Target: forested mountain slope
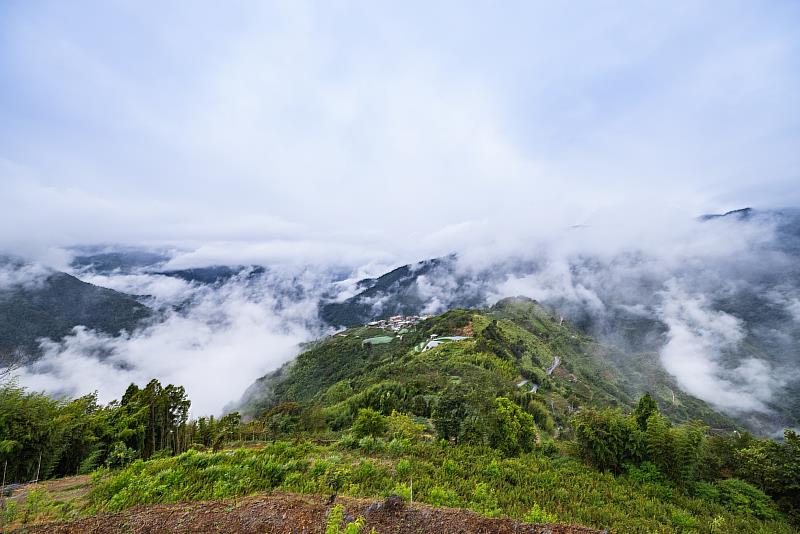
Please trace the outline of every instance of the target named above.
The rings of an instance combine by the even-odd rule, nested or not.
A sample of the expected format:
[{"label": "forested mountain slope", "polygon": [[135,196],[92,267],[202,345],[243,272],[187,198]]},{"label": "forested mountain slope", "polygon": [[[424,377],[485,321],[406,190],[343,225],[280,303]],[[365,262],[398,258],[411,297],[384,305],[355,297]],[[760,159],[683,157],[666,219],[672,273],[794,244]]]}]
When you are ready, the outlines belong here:
[{"label": "forested mountain slope", "polygon": [[[334,428],[347,426],[359,408],[370,407],[389,414],[393,410],[429,417],[437,410],[441,415],[443,403],[452,402],[455,413],[469,414],[459,432],[477,432],[494,399],[500,395],[515,399],[534,413],[538,426],[554,434],[567,425],[568,417],[582,407],[619,407],[631,412],[641,394],[650,391],[663,408],[663,413],[678,422],[700,417],[713,428],[734,428],[734,424],[699,400],[682,392],[660,367],[654,354],[626,355],[587,336],[531,299],[510,297],[485,310],[453,310],[424,321],[409,330],[398,334],[375,327],[365,326],[348,329],[318,342],[281,369],[260,379],[246,392],[244,411],[255,415],[287,402],[313,403],[323,407],[326,418]],[[430,339],[464,337],[458,340],[447,340],[423,350]]]},{"label": "forested mountain slope", "polygon": [[31,355],[38,351],[38,338],[48,338],[57,341],[71,332],[74,327],[80,325],[113,335],[123,330],[132,331],[142,320],[151,316],[151,310],[129,295],[90,284],[63,272],[52,272],[31,283],[10,285],[0,288],[0,366],[7,364],[16,354]]}]

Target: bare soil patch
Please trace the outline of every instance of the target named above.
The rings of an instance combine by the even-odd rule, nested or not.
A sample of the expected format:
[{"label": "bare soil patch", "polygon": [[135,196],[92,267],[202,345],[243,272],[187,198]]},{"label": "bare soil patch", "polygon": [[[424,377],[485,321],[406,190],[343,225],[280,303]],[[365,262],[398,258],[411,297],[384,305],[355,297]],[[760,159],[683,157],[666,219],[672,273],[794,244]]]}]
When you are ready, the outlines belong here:
[{"label": "bare soil patch", "polygon": [[[328,498],[277,492],[269,495],[260,495],[234,500],[197,502],[162,505],[139,506],[119,513],[105,513],[69,522],[42,524],[17,531],[42,534],[95,534],[128,533],[137,534],[170,532],[175,533],[254,533],[324,534],[327,514],[332,507]],[[432,507],[420,504],[391,506],[384,501],[338,497],[334,502],[343,505],[349,519],[363,516],[367,519],[365,533],[374,527],[378,533],[501,534],[517,533],[542,534],[595,534],[600,531],[578,526],[560,525],[530,525],[506,519],[488,519],[466,510]]]}]

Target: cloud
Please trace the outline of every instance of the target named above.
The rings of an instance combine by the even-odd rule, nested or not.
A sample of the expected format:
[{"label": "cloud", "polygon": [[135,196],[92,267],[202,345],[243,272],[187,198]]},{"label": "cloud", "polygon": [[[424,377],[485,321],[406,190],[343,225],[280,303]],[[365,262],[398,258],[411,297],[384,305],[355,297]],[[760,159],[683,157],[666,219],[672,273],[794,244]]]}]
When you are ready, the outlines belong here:
[{"label": "cloud", "polygon": [[20,262],[13,260],[7,261],[0,255],[0,291],[5,290],[12,290],[18,288],[23,288],[28,289],[42,286],[52,271],[46,267],[38,263]]},{"label": "cloud", "polygon": [[[163,276],[149,275],[95,277],[95,281],[111,281],[110,285],[140,294],[149,291],[161,303],[182,301],[178,309],[166,308],[160,321],[131,333],[115,337],[76,327],[71,335],[57,341],[42,340],[43,357],[20,371],[20,383],[35,390],[43,390],[55,395],[79,395],[96,389],[103,402],[118,398],[131,382],[142,384],[153,378],[185,386],[193,404],[192,411],[195,415],[219,414],[228,403],[239,398],[254,379],[276,368],[296,355],[301,343],[316,338],[323,331],[316,318],[315,276],[309,274],[292,277],[282,273],[280,277],[268,275],[256,278],[236,277],[218,288],[169,282]],[[309,294],[288,296],[290,285]]]},{"label": "cloud", "polygon": [[767,413],[771,411],[767,406],[774,394],[784,384],[774,378],[774,371],[767,362],[749,357],[732,369],[724,369],[720,361],[725,353],[736,352],[746,335],[742,321],[729,314],[711,309],[705,296],[690,295],[681,290],[675,280],[668,281],[659,316],[666,322],[669,330],[666,343],[661,352],[662,361],[667,371],[673,374],[686,391],[708,401],[713,405],[730,413],[757,412]]},{"label": "cloud", "polygon": [[288,258],[364,263],[372,253],[387,262],[442,255],[476,243],[513,248],[526,238],[540,238],[559,228],[644,214],[672,222],[706,212],[756,203],[764,207],[795,202],[799,108],[793,104],[800,85],[796,6],[756,6],[742,2],[681,6],[555,8],[545,3],[517,3],[501,11],[477,4],[467,9],[411,4],[396,8],[376,5],[232,4],[223,10],[210,2],[155,7],[127,2],[103,5],[43,3],[3,6],[0,55],[0,171],[6,208],[0,216],[0,245],[7,248],[84,243],[183,244],[215,262],[223,249],[236,250],[240,259]]}]

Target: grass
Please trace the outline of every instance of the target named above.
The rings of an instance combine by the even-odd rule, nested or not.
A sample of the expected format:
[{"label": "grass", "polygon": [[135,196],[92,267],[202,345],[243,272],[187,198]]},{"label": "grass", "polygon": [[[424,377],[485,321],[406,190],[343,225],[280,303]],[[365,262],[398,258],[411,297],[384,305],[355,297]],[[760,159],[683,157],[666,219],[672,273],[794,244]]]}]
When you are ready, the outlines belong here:
[{"label": "grass", "polygon": [[386,344],[392,342],[394,338],[393,336],[379,336],[370,338],[362,340],[366,344],[377,345]]},{"label": "grass", "polygon": [[610,529],[615,532],[648,532],[653,533],[696,532],[787,533],[795,531],[785,522],[760,520],[745,512],[730,510],[716,503],[692,497],[668,484],[644,481],[592,471],[576,460],[558,454],[548,455],[545,448],[518,458],[505,458],[492,449],[429,443],[411,443],[395,440],[389,442],[370,437],[359,440],[345,439],[335,445],[323,446],[307,442],[274,442],[259,450],[240,450],[217,453],[188,452],[176,457],[136,463],[121,471],[97,474],[85,513],[121,510],[135,505],[237,497],[276,489],[307,494],[341,494],[360,497],[383,497],[393,494],[408,497],[412,479],[415,500],[435,505],[467,508],[489,517],[506,517],[530,521],[555,521]]}]

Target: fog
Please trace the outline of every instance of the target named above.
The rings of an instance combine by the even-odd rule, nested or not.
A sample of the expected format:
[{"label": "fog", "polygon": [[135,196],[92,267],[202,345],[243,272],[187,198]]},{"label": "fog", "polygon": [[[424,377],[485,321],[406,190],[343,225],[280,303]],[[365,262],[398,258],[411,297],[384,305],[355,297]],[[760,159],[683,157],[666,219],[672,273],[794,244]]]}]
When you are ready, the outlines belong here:
[{"label": "fog", "polygon": [[97,391],[101,401],[106,402],[120,397],[130,383],[144,384],[154,377],[162,382],[185,386],[192,401],[192,414],[220,414],[225,406],[237,400],[254,379],[274,369],[297,354],[300,343],[312,340],[324,332],[315,314],[321,278],[309,273],[269,274],[252,278],[243,273],[218,286],[204,286],[161,275],[147,274],[112,274],[84,276],[86,281],[138,295],[149,295],[144,301],[158,310],[157,318],[148,326],[114,337],[78,326],[72,334],[61,340],[42,340],[42,358],[20,370],[18,379],[22,385],[56,395],[72,396]]}]

